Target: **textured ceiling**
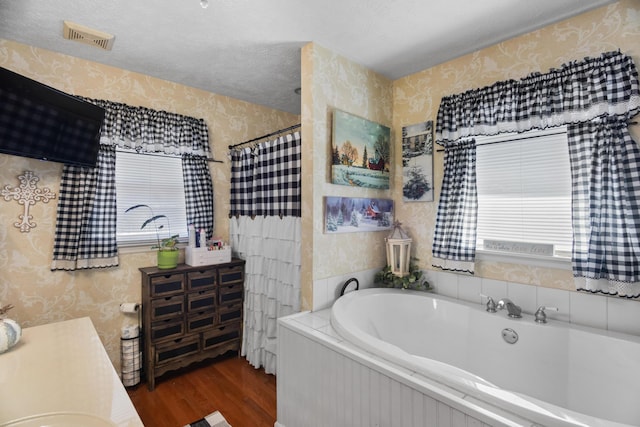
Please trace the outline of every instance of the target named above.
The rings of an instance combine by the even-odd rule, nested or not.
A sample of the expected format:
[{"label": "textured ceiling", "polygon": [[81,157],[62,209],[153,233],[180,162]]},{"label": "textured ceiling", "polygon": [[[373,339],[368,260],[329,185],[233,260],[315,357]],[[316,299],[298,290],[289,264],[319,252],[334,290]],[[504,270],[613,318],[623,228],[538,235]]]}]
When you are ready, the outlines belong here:
[{"label": "textured ceiling", "polygon": [[[300,114],[300,100],[293,90],[300,86],[300,48],[311,40],[393,80],[614,1],[610,0],[328,0],[321,1],[287,0],[208,0],[208,8],[203,8],[198,0],[0,0],[0,38],[11,40],[149,75],[281,110]],[[108,51],[62,38],[64,19],[116,36],[113,49]]]}]

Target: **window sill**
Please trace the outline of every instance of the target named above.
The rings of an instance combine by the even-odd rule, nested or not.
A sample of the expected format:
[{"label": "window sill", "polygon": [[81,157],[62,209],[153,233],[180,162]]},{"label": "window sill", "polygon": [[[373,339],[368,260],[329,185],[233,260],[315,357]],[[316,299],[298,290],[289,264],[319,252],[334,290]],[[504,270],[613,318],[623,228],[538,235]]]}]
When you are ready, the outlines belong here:
[{"label": "window sill", "polygon": [[[124,245],[120,244],[118,247],[118,254],[129,254],[151,252],[156,252],[158,249],[150,247],[155,243],[146,243],[144,244],[130,244]],[[187,245],[183,244],[177,244],[178,249],[182,249]]]},{"label": "window sill", "polygon": [[124,246],[120,245],[118,249],[119,254],[127,254],[140,253],[156,251],[156,249],[151,249],[151,245],[145,244],[141,244],[139,245],[128,245]]},{"label": "window sill", "polygon": [[572,267],[570,258],[562,257],[547,257],[525,254],[501,252],[477,249],[476,252],[476,260],[484,262],[497,262],[515,264],[520,264],[538,267],[571,270]]}]

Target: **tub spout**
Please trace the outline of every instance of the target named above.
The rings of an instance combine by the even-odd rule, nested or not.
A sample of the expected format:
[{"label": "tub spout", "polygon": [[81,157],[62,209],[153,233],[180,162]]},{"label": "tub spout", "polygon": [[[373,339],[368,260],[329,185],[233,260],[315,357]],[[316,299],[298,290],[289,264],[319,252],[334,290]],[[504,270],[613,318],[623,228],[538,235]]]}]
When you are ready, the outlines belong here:
[{"label": "tub spout", "polygon": [[520,318],[522,317],[521,313],[522,311],[520,307],[516,305],[510,300],[508,298],[504,298],[499,300],[497,304],[497,309],[502,309],[506,308],[508,312],[508,316],[512,318]]},{"label": "tub spout", "polygon": [[355,282],[355,290],[358,290],[359,288],[359,281],[355,278],[349,278],[344,284],[339,295],[342,296],[344,295],[348,285],[352,282]]}]

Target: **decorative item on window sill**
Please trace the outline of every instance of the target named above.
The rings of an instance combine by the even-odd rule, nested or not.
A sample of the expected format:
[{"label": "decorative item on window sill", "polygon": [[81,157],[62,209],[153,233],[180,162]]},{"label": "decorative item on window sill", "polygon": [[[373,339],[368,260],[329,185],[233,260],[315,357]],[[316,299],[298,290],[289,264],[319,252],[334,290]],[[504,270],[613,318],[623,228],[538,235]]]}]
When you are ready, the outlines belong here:
[{"label": "decorative item on window sill", "polygon": [[32,171],[24,171],[24,175],[19,175],[18,178],[21,183],[20,186],[12,189],[8,184],[2,189],[1,194],[7,202],[13,199],[18,201],[18,203],[24,206],[24,213],[18,216],[20,221],[14,223],[15,227],[19,228],[21,232],[29,232],[31,228],[36,227],[36,223],[31,221],[33,217],[29,212],[29,207],[40,201],[47,203],[50,199],[54,199],[56,195],[47,188],[42,189],[35,187],[39,179]]},{"label": "decorative item on window sill", "polygon": [[[178,235],[171,235],[171,231],[168,217],[165,215],[155,215],[151,207],[145,204],[139,204],[130,207],[124,212],[126,213],[139,208],[147,208],[151,213],[151,217],[145,220],[140,229],[144,229],[148,225],[153,223],[156,233],[157,245],[152,246],[152,249],[158,249],[157,255],[158,267],[160,269],[171,269],[176,267],[178,263],[179,253],[178,247],[176,246],[178,242]],[[166,220],[169,231],[169,237],[161,239],[159,233],[162,228],[164,228],[164,224],[158,225],[157,221],[163,218]]]},{"label": "decorative item on window sill", "polygon": [[387,259],[387,265],[390,269],[391,273],[399,277],[403,277],[409,275],[411,247],[412,240],[401,227],[401,223],[399,221],[395,221],[393,230],[389,236],[385,238]]}]

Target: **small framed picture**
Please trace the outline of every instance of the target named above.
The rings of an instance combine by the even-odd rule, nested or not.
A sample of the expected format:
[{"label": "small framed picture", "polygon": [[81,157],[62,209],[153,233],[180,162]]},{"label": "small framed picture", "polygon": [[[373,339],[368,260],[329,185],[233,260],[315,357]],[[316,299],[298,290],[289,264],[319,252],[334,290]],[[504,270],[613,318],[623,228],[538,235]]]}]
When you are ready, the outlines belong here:
[{"label": "small framed picture", "polygon": [[402,127],[402,133],[403,201],[408,202],[434,201],[433,145],[433,120],[421,123]]},{"label": "small framed picture", "polygon": [[390,199],[338,197],[328,196],[324,198],[325,224],[325,233],[344,233],[378,231],[388,230],[392,228],[394,222],[393,215],[394,202]]}]

